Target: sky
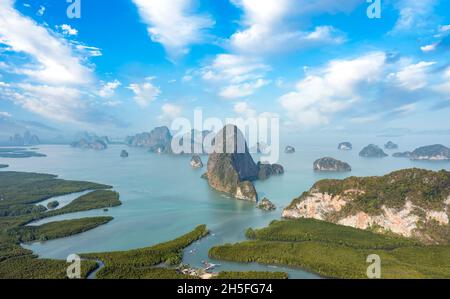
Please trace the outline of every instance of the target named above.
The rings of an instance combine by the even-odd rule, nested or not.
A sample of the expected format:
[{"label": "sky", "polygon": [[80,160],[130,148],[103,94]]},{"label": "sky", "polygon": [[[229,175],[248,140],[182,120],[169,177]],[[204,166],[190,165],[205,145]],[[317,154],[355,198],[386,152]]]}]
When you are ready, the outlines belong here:
[{"label": "sky", "polygon": [[68,130],[87,130],[105,134],[123,135],[145,131],[159,125],[168,125],[177,117],[192,118],[194,109],[202,109],[204,117],[278,117],[285,132],[348,131],[364,131],[376,128],[407,128],[413,130],[437,130],[450,129],[450,2],[442,0],[381,0],[381,18],[368,18],[367,9],[372,4],[365,0],[137,0],[80,0],[80,18],[69,18],[67,11],[71,4],[64,0],[0,0],[0,118],[26,120]]}]

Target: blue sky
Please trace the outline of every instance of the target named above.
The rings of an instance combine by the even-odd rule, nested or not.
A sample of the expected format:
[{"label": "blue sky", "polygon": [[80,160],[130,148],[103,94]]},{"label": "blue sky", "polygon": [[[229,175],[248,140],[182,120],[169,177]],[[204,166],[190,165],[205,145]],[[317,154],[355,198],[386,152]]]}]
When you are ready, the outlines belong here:
[{"label": "blue sky", "polygon": [[358,0],[337,1],[277,0],[81,0],[81,19],[69,19],[65,11],[69,4],[64,0],[1,0],[0,5],[0,117],[37,121],[59,128],[82,129],[118,135],[147,130],[161,124],[169,124],[176,116],[192,117],[194,108],[202,108],[205,116],[225,117],[248,116],[279,116],[286,131],[349,130],[372,128],[450,129],[448,118],[450,107],[450,2],[434,0],[381,0],[381,19],[368,19],[366,12],[369,2]]}]

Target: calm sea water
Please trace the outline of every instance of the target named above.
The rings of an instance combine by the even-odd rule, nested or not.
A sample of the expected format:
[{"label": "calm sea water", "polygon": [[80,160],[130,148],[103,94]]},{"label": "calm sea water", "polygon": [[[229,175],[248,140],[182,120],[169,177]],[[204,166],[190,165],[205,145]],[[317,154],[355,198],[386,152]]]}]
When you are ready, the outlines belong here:
[{"label": "calm sea water", "polygon": [[[205,169],[194,169],[189,166],[190,156],[170,156],[150,154],[146,150],[117,145],[110,146],[106,151],[81,150],[62,145],[40,145],[38,151],[47,154],[46,158],[12,159],[0,158],[0,163],[10,164],[10,168],[4,170],[48,173],[55,174],[64,179],[85,180],[112,185],[120,194],[123,205],[112,209],[105,213],[101,210],[64,215],[46,219],[37,224],[58,220],[79,218],[87,216],[110,215],[114,217],[114,221],[95,229],[72,237],[40,243],[28,244],[23,246],[32,250],[41,257],[65,259],[69,254],[75,253],[124,250],[148,246],[175,238],[190,231],[199,224],[207,224],[212,234],[206,238],[195,243],[185,250],[184,262],[201,268],[203,260],[208,260],[207,251],[212,246],[227,243],[232,243],[244,240],[244,232],[249,227],[264,227],[275,219],[279,219],[283,208],[320,178],[343,178],[349,175],[363,176],[382,175],[398,169],[417,167],[435,170],[445,169],[450,170],[450,162],[413,162],[408,160],[389,157],[382,159],[365,159],[358,156],[359,149],[371,142],[381,146],[390,139],[400,145],[399,151],[411,150],[419,146],[438,143],[449,145],[446,141],[447,136],[411,136],[392,138],[382,138],[369,136],[346,138],[339,136],[294,138],[283,144],[283,149],[286,144],[295,145],[297,152],[290,155],[282,153],[279,160],[286,170],[285,175],[254,183],[261,197],[267,197],[277,205],[278,209],[274,212],[265,212],[255,208],[252,203],[231,199],[210,189],[206,181],[200,178]],[[354,170],[349,174],[320,174],[312,171],[312,161],[325,156],[331,156],[350,163]],[[246,265],[213,261],[222,265],[216,270],[251,270],[288,271],[291,278],[315,278],[315,275],[299,270],[271,267],[254,264]],[[347,152],[337,151],[337,144],[348,139],[354,144],[354,150]],[[120,158],[121,149],[126,149],[130,154],[129,158]],[[64,199],[64,203],[70,202],[74,198],[69,196]],[[205,164],[208,157],[202,157]]]}]

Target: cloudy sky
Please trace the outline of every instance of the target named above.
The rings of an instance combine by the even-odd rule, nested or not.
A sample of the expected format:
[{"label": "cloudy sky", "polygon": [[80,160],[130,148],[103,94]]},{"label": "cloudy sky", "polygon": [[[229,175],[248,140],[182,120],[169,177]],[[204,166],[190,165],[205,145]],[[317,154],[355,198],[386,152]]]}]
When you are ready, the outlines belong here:
[{"label": "cloudy sky", "polygon": [[167,124],[178,116],[192,117],[194,108],[202,108],[205,116],[226,117],[268,115],[278,115],[284,128],[295,131],[336,129],[347,130],[375,127],[421,129],[450,129],[450,2],[442,0],[381,0],[381,19],[368,19],[366,0],[139,0],[81,0],[81,19],[70,19],[66,12],[68,5],[65,0],[0,0],[0,117],[35,121],[62,128],[89,129],[95,131],[129,133],[146,130],[160,124]]}]

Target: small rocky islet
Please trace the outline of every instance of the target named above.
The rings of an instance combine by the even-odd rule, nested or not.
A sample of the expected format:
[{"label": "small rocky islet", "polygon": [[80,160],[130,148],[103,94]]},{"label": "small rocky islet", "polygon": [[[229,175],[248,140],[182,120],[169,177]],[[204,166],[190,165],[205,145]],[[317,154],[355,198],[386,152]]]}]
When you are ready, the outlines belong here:
[{"label": "small rocky islet", "polygon": [[388,156],[381,148],[374,144],[370,144],[362,149],[359,154],[359,156],[366,158],[383,158]]},{"label": "small rocky islet", "polygon": [[126,150],[122,150],[120,156],[120,157],[125,158],[129,157],[129,154]]},{"label": "small rocky islet", "polygon": [[342,151],[348,151],[353,149],[353,147],[351,143],[349,142],[342,142],[338,144],[338,149]]},{"label": "small rocky islet", "polygon": [[284,152],[287,154],[292,154],[296,152],[296,149],[292,146],[288,145],[287,147],[286,145]]},{"label": "small rocky islet", "polygon": [[190,165],[194,168],[201,168],[203,167],[203,163],[201,157],[199,155],[195,155],[191,158]]},{"label": "small rocky islet", "polygon": [[257,205],[258,208],[265,211],[271,211],[276,210],[276,206],[270,200],[266,198],[263,198]]},{"label": "small rocky islet", "polygon": [[352,170],[351,166],[347,163],[336,159],[331,157],[326,157],[316,160],[313,164],[313,170],[319,172],[349,172]]}]

